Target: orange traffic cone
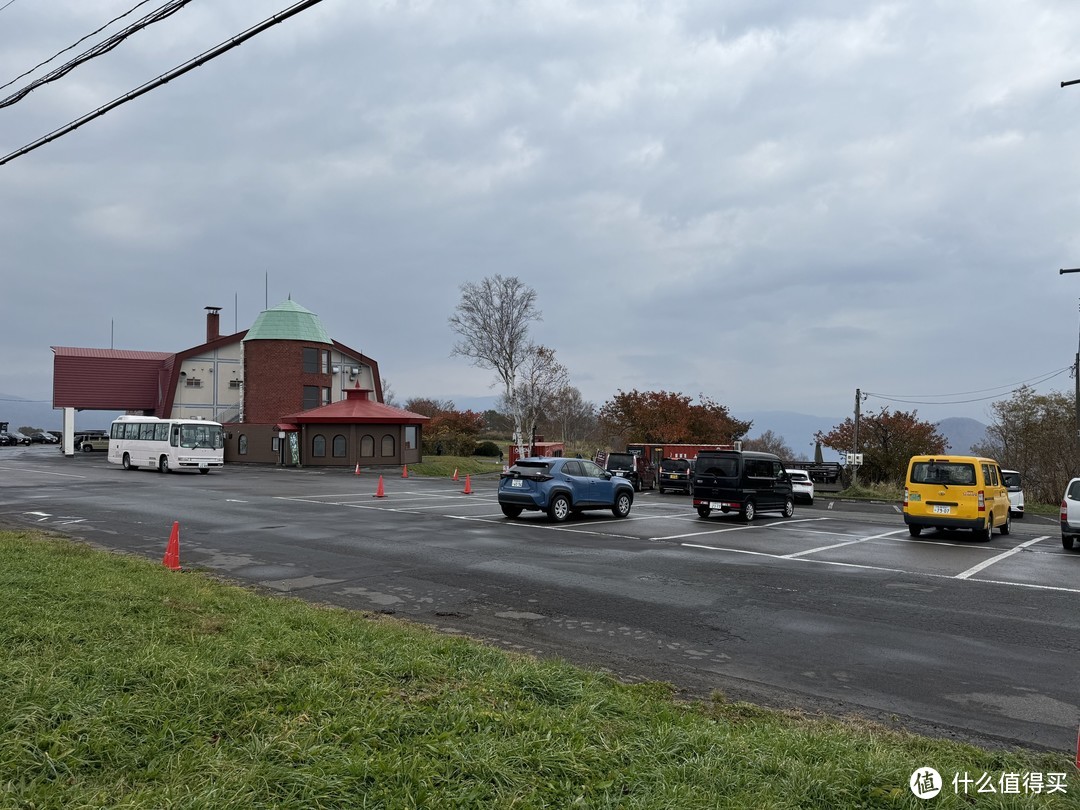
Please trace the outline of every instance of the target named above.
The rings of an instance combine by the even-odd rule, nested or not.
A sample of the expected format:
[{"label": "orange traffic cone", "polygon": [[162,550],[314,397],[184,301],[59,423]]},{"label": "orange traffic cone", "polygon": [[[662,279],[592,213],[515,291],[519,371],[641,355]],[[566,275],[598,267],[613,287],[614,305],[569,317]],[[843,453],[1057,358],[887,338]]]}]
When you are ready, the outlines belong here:
[{"label": "orange traffic cone", "polygon": [[402,478],[408,478],[408,472],[407,465],[403,466]]},{"label": "orange traffic cone", "polygon": [[465,487],[462,494],[472,494],[471,486],[471,482],[470,475],[466,475]]},{"label": "orange traffic cone", "polygon": [[373,497],[378,498],[382,498],[386,497],[384,490],[383,476],[380,475],[378,480],[377,491]]},{"label": "orange traffic cone", "polygon": [[360,466],[358,463],[355,468],[355,475],[360,475]]},{"label": "orange traffic cone", "polygon": [[181,570],[179,558],[179,525],[178,521],[174,521],[163,562],[164,565],[171,570],[176,571]]},{"label": "orange traffic cone", "polygon": [[458,474],[458,470],[456,467],[452,476],[452,481],[456,481],[455,482],[459,480]]}]

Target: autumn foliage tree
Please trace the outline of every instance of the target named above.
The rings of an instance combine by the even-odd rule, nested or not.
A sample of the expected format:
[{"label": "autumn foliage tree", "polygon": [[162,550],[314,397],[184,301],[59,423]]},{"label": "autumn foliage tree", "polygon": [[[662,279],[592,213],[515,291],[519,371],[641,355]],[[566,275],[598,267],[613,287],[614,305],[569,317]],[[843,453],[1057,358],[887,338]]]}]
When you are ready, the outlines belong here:
[{"label": "autumn foliage tree", "polygon": [[486,420],[483,413],[466,410],[457,410],[453,401],[424,398],[411,398],[405,404],[405,410],[429,417],[430,421],[424,426],[422,452],[426,454],[441,454],[467,456],[474,453],[477,438],[485,428]]},{"label": "autumn foliage tree", "polygon": [[994,402],[991,406],[994,416],[987,430],[985,442],[972,448],[974,452],[993,458],[1005,468],[1021,472],[1026,500],[1038,503],[1059,502],[1069,480],[1080,473],[1080,442],[1077,437],[1075,396],[1058,392],[1041,395],[1026,386],[1015,391],[1010,399]]},{"label": "autumn foliage tree", "polygon": [[[903,480],[908,462],[913,455],[944,453],[948,448],[947,440],[939,433],[935,424],[917,418],[917,412],[891,411],[886,405],[879,412],[863,414],[860,419],[858,452],[863,454],[863,464],[859,469],[859,479],[868,482],[894,482]],[[815,437],[822,445],[841,452],[851,452],[854,446],[854,419],[848,418],[827,433],[818,432]]]},{"label": "autumn foliage tree", "polygon": [[620,390],[617,395],[603,405],[598,413],[601,430],[616,443],[710,443],[727,444],[743,437],[753,422],[738,420],[731,416],[727,408],[700,394],[696,404],[689,395],[664,391],[641,392],[637,391],[625,392]]}]

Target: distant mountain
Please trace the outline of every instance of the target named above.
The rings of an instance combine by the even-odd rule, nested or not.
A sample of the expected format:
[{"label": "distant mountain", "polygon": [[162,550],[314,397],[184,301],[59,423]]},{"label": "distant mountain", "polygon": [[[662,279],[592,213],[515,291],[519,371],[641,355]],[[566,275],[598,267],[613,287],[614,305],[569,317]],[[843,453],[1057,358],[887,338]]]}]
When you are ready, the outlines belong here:
[{"label": "distant mountain", "polygon": [[937,424],[938,432],[947,439],[950,452],[957,454],[969,454],[973,445],[984,443],[986,439],[987,425],[974,419],[962,417],[952,417],[941,420]]},{"label": "distant mountain", "polygon": [[[8,394],[0,393],[0,422],[9,422],[9,429],[13,432],[24,426],[47,430],[61,430],[63,422],[62,410],[53,410],[51,401],[35,401]],[[107,429],[112,421],[121,412],[83,411],[75,414],[75,428],[80,429]]]},{"label": "distant mountain", "polygon": [[[747,438],[757,438],[767,431],[783,438],[785,443],[793,450],[793,460],[812,459],[814,452],[814,434],[820,431],[824,433],[843,423],[847,417],[822,417],[787,411],[761,411],[763,412],[733,414],[736,418],[753,422]],[[937,422],[936,427],[948,442],[948,449],[957,455],[970,453],[972,445],[985,442],[987,425],[973,419],[964,417],[950,417]],[[836,451],[823,447],[824,461],[838,461]]]}]

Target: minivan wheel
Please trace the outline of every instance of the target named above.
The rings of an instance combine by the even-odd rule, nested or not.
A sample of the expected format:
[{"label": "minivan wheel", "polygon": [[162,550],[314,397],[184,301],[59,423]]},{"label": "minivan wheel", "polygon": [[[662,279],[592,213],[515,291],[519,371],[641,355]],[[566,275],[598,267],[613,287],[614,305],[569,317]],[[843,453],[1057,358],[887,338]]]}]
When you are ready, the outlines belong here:
[{"label": "minivan wheel", "polygon": [[789,518],[793,516],[794,512],[794,503],[792,498],[786,498],[785,501],[782,513],[784,518]]},{"label": "minivan wheel", "polygon": [[615,502],[612,511],[616,518],[624,518],[628,516],[631,510],[632,500],[629,494],[624,491],[617,494]]},{"label": "minivan wheel", "polygon": [[710,516],[711,512],[710,508],[706,506],[697,506],[697,513],[700,518],[707,518]]},{"label": "minivan wheel", "polygon": [[753,500],[747,500],[743,505],[741,509],[741,515],[742,519],[748,522],[753,521],[756,515],[756,506]]},{"label": "minivan wheel", "polygon": [[922,527],[916,524],[909,524],[908,527],[910,536],[915,537],[919,537],[922,531]]},{"label": "minivan wheel", "polygon": [[547,511],[550,520],[554,522],[564,522],[568,517],[570,513],[570,503],[567,495],[559,494],[554,497],[551,502]]},{"label": "minivan wheel", "polygon": [[1062,534],[1061,541],[1062,539],[1062,545],[1065,550],[1072,550],[1074,543],[1074,536]]},{"label": "minivan wheel", "polygon": [[999,530],[1001,535],[1005,536],[1010,534],[1011,530],[1011,513],[1007,511],[1005,523],[1001,526]]},{"label": "minivan wheel", "polygon": [[979,529],[974,530],[975,538],[981,542],[986,542],[990,540],[992,536],[993,524],[993,516],[991,512],[988,516],[984,527]]}]

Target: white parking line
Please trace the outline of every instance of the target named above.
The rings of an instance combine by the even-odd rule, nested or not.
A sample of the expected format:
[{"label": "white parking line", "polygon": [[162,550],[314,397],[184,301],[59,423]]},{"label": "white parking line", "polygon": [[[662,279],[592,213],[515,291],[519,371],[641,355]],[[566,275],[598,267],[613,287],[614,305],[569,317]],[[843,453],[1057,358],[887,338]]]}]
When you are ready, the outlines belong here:
[{"label": "white parking line", "polygon": [[901,529],[872,536],[849,540],[829,545],[780,556],[781,559],[793,559],[828,550],[888,537],[905,532],[907,529]]},{"label": "white parking line", "polygon": [[85,479],[87,476],[65,473],[52,472],[28,467],[17,467],[13,468],[9,467],[0,467],[0,470],[6,471],[23,472],[27,472],[45,475],[51,475],[61,477],[67,477]]},{"label": "white parking line", "polygon": [[1048,538],[1050,536],[1042,536],[1020,544],[1014,548],[993,557],[978,564],[959,574],[955,575],[955,579],[966,579],[984,569],[1023,550],[1023,549]]}]

